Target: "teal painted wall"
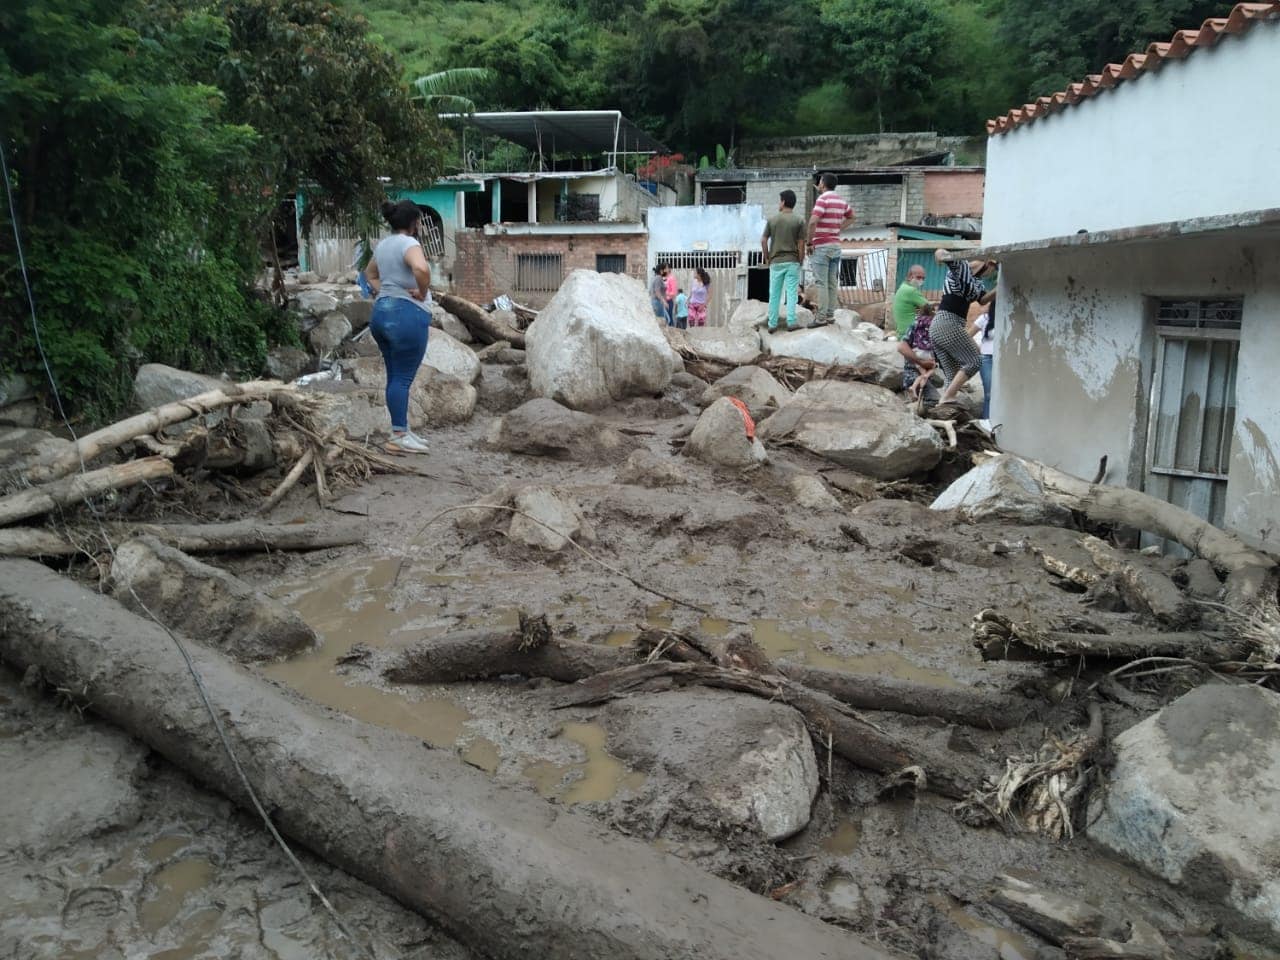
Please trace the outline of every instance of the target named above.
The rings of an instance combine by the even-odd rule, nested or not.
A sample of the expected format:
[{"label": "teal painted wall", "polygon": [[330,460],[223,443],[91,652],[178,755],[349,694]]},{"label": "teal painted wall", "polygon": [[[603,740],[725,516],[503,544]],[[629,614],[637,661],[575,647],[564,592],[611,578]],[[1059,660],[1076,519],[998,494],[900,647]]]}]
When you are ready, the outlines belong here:
[{"label": "teal painted wall", "polygon": [[[924,289],[929,290],[941,290],[946,276],[946,267],[935,262],[933,250],[901,250],[898,255],[895,285],[894,291],[905,281],[908,269],[917,264],[925,268],[925,280]],[[993,275],[982,279],[984,286],[989,290],[994,288],[997,277]]]}]

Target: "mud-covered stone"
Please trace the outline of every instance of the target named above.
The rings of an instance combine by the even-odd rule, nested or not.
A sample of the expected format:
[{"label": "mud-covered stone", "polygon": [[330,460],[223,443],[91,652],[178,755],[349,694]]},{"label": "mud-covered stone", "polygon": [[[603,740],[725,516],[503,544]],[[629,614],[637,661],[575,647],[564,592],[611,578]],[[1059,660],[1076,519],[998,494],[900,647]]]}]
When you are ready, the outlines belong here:
[{"label": "mud-covered stone", "polygon": [[1201,896],[1224,902],[1250,919],[1280,934],[1280,747],[1280,695],[1256,685],[1208,683],[1185,694],[1170,705],[1120,734],[1113,742],[1115,763],[1105,784],[1094,795],[1088,815],[1089,833],[1094,841],[1134,861],[1150,871]]},{"label": "mud-covered stone", "polygon": [[[728,328],[734,330],[745,330],[754,329],[761,338],[767,336],[768,304],[764,301],[744,300],[735,309],[728,320]],[[795,323],[797,327],[808,327],[814,322],[814,313],[804,306],[797,306]],[[779,323],[784,329],[787,322],[787,308],[782,306],[779,313]]]},{"label": "mud-covered stone", "polygon": [[1006,455],[993,458],[975,467],[954,481],[931,504],[932,510],[956,510],[966,519],[973,521],[1007,522],[1031,525],[1063,526],[1071,523],[1071,511],[1049,500],[1042,485],[1030,472],[1023,461],[1016,457]]},{"label": "mud-covered stone", "polygon": [[810,736],[799,714],[789,706],[739,694],[701,689],[637,695],[610,704],[604,713],[610,751],[642,769],[657,770],[690,787],[691,801],[706,803],[726,822],[757,831],[768,840],[782,840],[807,826],[819,783],[817,762]]},{"label": "mud-covered stone", "polygon": [[[409,427],[414,428],[425,425],[441,425],[459,423],[470,419],[477,404],[477,388],[459,378],[439,371],[425,363],[419,369],[410,389],[409,398]],[[360,358],[347,364],[346,368],[357,384],[371,391],[369,397],[383,400],[387,380],[385,365],[379,358]],[[390,421],[388,413],[385,427],[390,428]]]},{"label": "mud-covered stone", "polygon": [[[391,427],[390,416],[381,389],[362,384],[357,381],[319,381],[302,388],[305,392],[314,396],[314,404],[310,413],[313,425],[319,434],[325,435],[335,430],[341,430],[350,438],[362,441],[373,436],[388,434]],[[381,361],[374,358],[364,358],[380,365]]]},{"label": "mud-covered stone", "polygon": [[903,358],[898,352],[896,342],[884,342],[869,339],[859,330],[846,330],[833,324],[819,328],[766,335],[765,342],[771,355],[804,359],[827,365],[843,365],[868,368],[874,372],[874,384],[897,391],[902,386]]},{"label": "mud-covered stone", "polygon": [[580,542],[593,540],[592,533],[579,508],[570,498],[545,486],[535,485],[521,488],[514,494],[513,507],[520,512],[512,515],[506,534],[509,539],[552,552],[559,551],[567,545],[570,538]]},{"label": "mud-covered stone", "polygon": [[659,394],[668,385],[675,367],[672,348],[655,322],[644,285],[629,276],[580,270],[572,272],[526,333],[527,364],[533,393],[577,410],[596,410],[627,397]]},{"label": "mud-covered stone", "polygon": [[527,371],[524,366],[501,365],[496,363],[484,363],[482,367],[482,374],[476,384],[478,392],[478,403],[480,407],[493,413],[505,413],[516,408],[530,399],[531,389],[529,385]]},{"label": "mud-covered stone", "polygon": [[645,448],[641,448],[633,452],[619,468],[617,474],[617,482],[647,487],[670,487],[683,485],[689,481],[688,471],[678,462],[672,458],[659,455]]},{"label": "mud-covered stone", "polygon": [[375,300],[361,297],[357,299],[348,300],[342,303],[339,308],[346,317],[350,323],[353,334],[357,334],[367,328],[370,322],[373,307]]},{"label": "mud-covered stone", "polygon": [[0,850],[24,850],[34,857],[87,836],[128,825],[139,819],[141,801],[135,783],[144,773],[146,749],[121,733],[81,726],[34,753],[18,739],[0,738],[0,764],[5,786],[0,791]]},{"label": "mud-covered stone", "polygon": [[841,505],[819,477],[811,474],[801,474],[791,478],[788,483],[788,487],[795,501],[798,505],[807,509],[818,510],[838,511],[842,509]]},{"label": "mud-covered stone", "polygon": [[471,344],[474,339],[468,329],[457,317],[438,303],[433,302],[431,308],[432,319],[431,324],[434,329],[442,330],[454,339],[463,344]]},{"label": "mud-covered stone", "polygon": [[763,368],[755,366],[742,366],[732,371],[709,386],[702,393],[701,402],[705,407],[722,397],[733,397],[742,401],[757,421],[783,406],[792,394]]},{"label": "mud-covered stone", "polygon": [[47,431],[30,428],[17,427],[13,428],[0,428],[0,471],[17,468],[21,465],[56,456],[66,451],[72,446],[71,441],[55,436]]},{"label": "mud-covered stone", "polygon": [[291,305],[304,315],[321,316],[336,309],[338,305],[338,300],[333,294],[323,290],[310,288],[298,290],[291,299]]},{"label": "mud-covered stone", "polygon": [[306,351],[294,346],[277,346],[268,351],[265,363],[265,370],[270,377],[287,382],[292,382],[312,369],[314,361]]},{"label": "mud-covered stone", "polygon": [[316,634],[298,615],[230,573],[211,566],[146,535],[123,543],[116,551],[111,568],[112,594],[125,606],[138,610],[142,604],[170,629],[243,660],[264,660],[289,655],[316,645]]},{"label": "mud-covered stone", "polygon": [[932,469],[941,459],[943,445],[934,429],[918,418],[890,391],[866,383],[825,380],[805,383],[783,408],[760,425],[759,434],[767,442],[773,439],[788,439],[810,452],[878,480],[894,480]]},{"label": "mud-covered stone", "polygon": [[474,384],[479,377],[481,364],[474,351],[467,345],[458,341],[443,330],[433,329],[429,334],[427,348],[423,364],[461,380],[468,384]]},{"label": "mud-covered stone", "polygon": [[615,462],[625,458],[637,445],[635,440],[622,434],[602,420],[592,415],[569,409],[550,399],[535,398],[514,409],[493,424],[485,440],[490,447],[507,452],[574,460],[587,463]]},{"label": "mud-covered stone", "polygon": [[720,466],[744,468],[763,463],[768,457],[760,441],[747,435],[746,421],[741,410],[728,397],[715,400],[700,417],[685,447],[685,453],[700,460]]}]

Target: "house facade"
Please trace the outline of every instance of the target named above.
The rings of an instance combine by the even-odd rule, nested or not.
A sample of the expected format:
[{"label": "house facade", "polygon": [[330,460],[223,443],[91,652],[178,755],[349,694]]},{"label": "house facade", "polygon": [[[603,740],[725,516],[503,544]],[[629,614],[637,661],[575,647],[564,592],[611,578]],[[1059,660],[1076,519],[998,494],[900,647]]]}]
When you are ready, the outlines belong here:
[{"label": "house facade", "polygon": [[1280,127],[1261,118],[1280,115],[1280,2],[1238,4],[1227,18],[1211,20],[1064,90],[989,122],[983,254],[1000,260],[992,414],[1003,447],[1083,477],[1092,477],[1107,456],[1107,480],[1164,498],[1267,550],[1280,551],[1280,393],[1274,386],[1280,363],[1280,182],[1271,159],[1280,156]]}]

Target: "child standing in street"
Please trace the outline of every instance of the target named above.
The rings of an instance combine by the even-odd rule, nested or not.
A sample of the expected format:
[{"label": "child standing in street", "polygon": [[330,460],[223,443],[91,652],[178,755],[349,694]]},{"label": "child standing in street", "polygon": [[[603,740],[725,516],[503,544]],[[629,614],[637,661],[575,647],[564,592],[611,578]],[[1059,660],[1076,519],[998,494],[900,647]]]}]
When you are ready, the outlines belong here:
[{"label": "child standing in street", "polygon": [[706,322],[709,298],[709,288],[711,281],[709,274],[703,267],[695,268],[691,292],[688,302],[688,323],[690,327],[700,327],[705,326]]},{"label": "child standing in street", "polygon": [[682,288],[679,288],[674,304],[675,310],[675,326],[679,329],[687,329],[689,325],[689,299]]}]

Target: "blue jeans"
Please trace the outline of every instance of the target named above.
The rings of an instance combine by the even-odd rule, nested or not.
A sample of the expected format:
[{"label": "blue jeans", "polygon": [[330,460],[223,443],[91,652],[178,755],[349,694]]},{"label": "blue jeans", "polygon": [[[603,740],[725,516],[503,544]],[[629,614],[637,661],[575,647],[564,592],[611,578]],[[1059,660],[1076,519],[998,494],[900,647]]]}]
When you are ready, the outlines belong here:
[{"label": "blue jeans", "polygon": [[982,412],[982,419],[990,419],[990,409],[992,382],[993,355],[983,354],[981,360],[980,375],[984,393]]},{"label": "blue jeans", "polygon": [[410,389],[426,352],[431,314],[415,301],[397,297],[381,297],[375,301],[370,323],[372,335],[382,354],[387,374],[385,398],[394,431],[403,432],[408,430],[408,405]]},{"label": "blue jeans", "polygon": [[831,319],[839,305],[839,289],[841,254],[842,247],[837,243],[816,246],[810,258],[810,264],[818,291],[818,319]]},{"label": "blue jeans", "polygon": [[357,275],[356,282],[365,298],[373,297],[373,290],[363,270],[360,270]]},{"label": "blue jeans", "polygon": [[778,325],[780,308],[784,294],[787,302],[787,328],[795,327],[800,271],[800,263],[776,263],[769,266],[769,299],[767,323],[770,330],[774,330]]},{"label": "blue jeans", "polygon": [[667,313],[665,300],[651,296],[651,304],[655,317],[663,320],[667,320]]}]

